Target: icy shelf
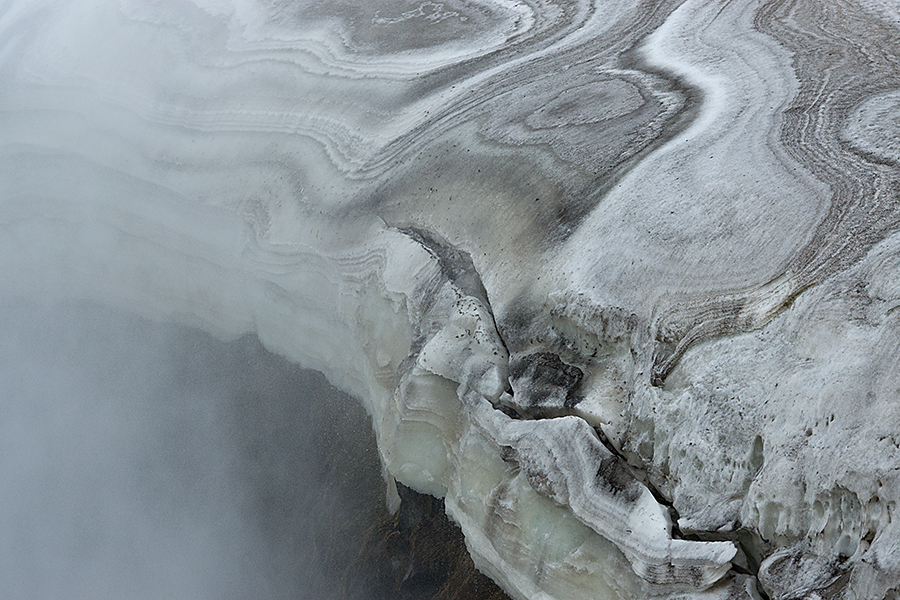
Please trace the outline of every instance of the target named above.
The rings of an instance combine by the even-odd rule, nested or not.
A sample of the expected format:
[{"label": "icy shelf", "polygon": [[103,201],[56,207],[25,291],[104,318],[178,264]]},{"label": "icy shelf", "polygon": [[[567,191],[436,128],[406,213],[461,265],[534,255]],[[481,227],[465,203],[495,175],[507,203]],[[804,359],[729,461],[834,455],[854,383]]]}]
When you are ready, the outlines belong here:
[{"label": "icy shelf", "polygon": [[448,513],[462,528],[475,563],[517,599],[895,597],[900,587],[900,532],[896,532],[900,453],[900,311],[900,162],[900,13],[893,2],[654,2],[520,1],[148,2],[125,0],[84,3],[12,0],[0,7],[0,289],[5,297],[90,299],[147,316],[196,325],[224,339],[254,332],[270,350],[325,374],[332,383],[362,400],[372,419],[393,507],[393,480],[443,499]]}]

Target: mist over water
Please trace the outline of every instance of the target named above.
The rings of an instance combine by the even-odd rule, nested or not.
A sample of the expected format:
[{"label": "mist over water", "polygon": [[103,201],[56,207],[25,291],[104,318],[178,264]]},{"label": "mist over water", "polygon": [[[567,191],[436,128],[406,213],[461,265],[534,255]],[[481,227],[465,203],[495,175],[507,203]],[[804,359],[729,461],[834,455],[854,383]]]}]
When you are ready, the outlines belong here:
[{"label": "mist over water", "polygon": [[352,561],[367,523],[385,518],[384,489],[369,419],[357,402],[332,388],[320,375],[302,370],[266,352],[252,336],[226,344],[194,330],[151,322],[84,303],[47,306],[5,303],[0,310],[0,594],[4,599],[205,598],[342,598],[341,572]]}]

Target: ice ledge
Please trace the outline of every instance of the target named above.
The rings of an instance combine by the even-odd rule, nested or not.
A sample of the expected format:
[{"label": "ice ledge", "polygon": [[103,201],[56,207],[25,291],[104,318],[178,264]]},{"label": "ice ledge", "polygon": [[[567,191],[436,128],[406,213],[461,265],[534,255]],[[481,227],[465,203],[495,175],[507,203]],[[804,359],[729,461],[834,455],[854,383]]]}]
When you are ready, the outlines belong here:
[{"label": "ice ledge", "polygon": [[[495,326],[489,302],[469,256],[422,230],[398,229],[421,245],[435,261],[433,273],[406,298],[414,333],[410,356],[405,360],[393,402],[398,419],[395,432],[384,451],[387,468],[405,484],[421,491],[445,495],[449,512],[461,524],[473,554],[503,563],[503,579],[527,579],[538,571],[542,575],[531,583],[540,587],[555,578],[571,579],[570,570],[587,537],[600,536],[594,543],[610,543],[624,560],[612,556],[592,566],[600,580],[630,564],[632,593],[643,596],[704,591],[726,576],[737,551],[732,542],[703,542],[672,539],[668,509],[660,505],[646,487],[635,479],[620,457],[607,450],[587,421],[574,416],[537,420],[516,420],[497,408],[509,400],[507,388],[509,354]],[[434,452],[417,452],[415,440],[426,427],[443,439],[448,463],[435,467]],[[523,522],[525,500],[540,507],[534,523]],[[569,522],[566,534],[555,527],[541,533],[554,519],[575,519],[581,527]],[[524,597],[557,598],[545,589],[538,597],[529,591]],[[548,560],[541,547],[552,546],[555,560]],[[482,457],[473,465],[474,447]],[[515,527],[497,527],[501,520]],[[415,455],[431,458],[416,463]]]}]

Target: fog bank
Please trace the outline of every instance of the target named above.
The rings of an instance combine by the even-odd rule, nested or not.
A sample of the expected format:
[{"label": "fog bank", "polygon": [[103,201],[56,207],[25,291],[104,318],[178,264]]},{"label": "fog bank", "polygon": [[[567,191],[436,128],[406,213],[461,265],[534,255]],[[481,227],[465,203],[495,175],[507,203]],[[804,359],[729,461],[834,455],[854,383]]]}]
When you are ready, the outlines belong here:
[{"label": "fog bank", "polygon": [[6,599],[60,598],[97,600],[107,598],[335,598],[342,592],[338,574],[353,558],[364,530],[377,517],[384,518],[383,484],[369,420],[358,403],[331,387],[320,375],[302,370],[266,352],[252,336],[226,344],[194,330],[151,322],[82,303],[40,307],[6,302],[0,311],[0,515],[0,586]]}]

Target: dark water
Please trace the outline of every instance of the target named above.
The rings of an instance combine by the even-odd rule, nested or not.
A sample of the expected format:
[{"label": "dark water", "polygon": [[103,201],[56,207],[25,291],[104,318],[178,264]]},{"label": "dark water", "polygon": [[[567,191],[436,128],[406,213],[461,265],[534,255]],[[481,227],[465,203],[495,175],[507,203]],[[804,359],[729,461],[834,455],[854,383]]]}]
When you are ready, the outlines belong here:
[{"label": "dark water", "polygon": [[384,506],[384,484],[368,417],[358,403],[330,386],[320,375],[299,368],[265,351],[253,336],[226,343],[192,329],[151,322],[82,303],[43,307],[7,303],[0,310],[0,598],[61,598],[174,598],[457,599],[506,598],[489,580],[474,570],[457,528],[446,520],[441,502],[402,488],[403,505],[399,514],[390,517]]}]

